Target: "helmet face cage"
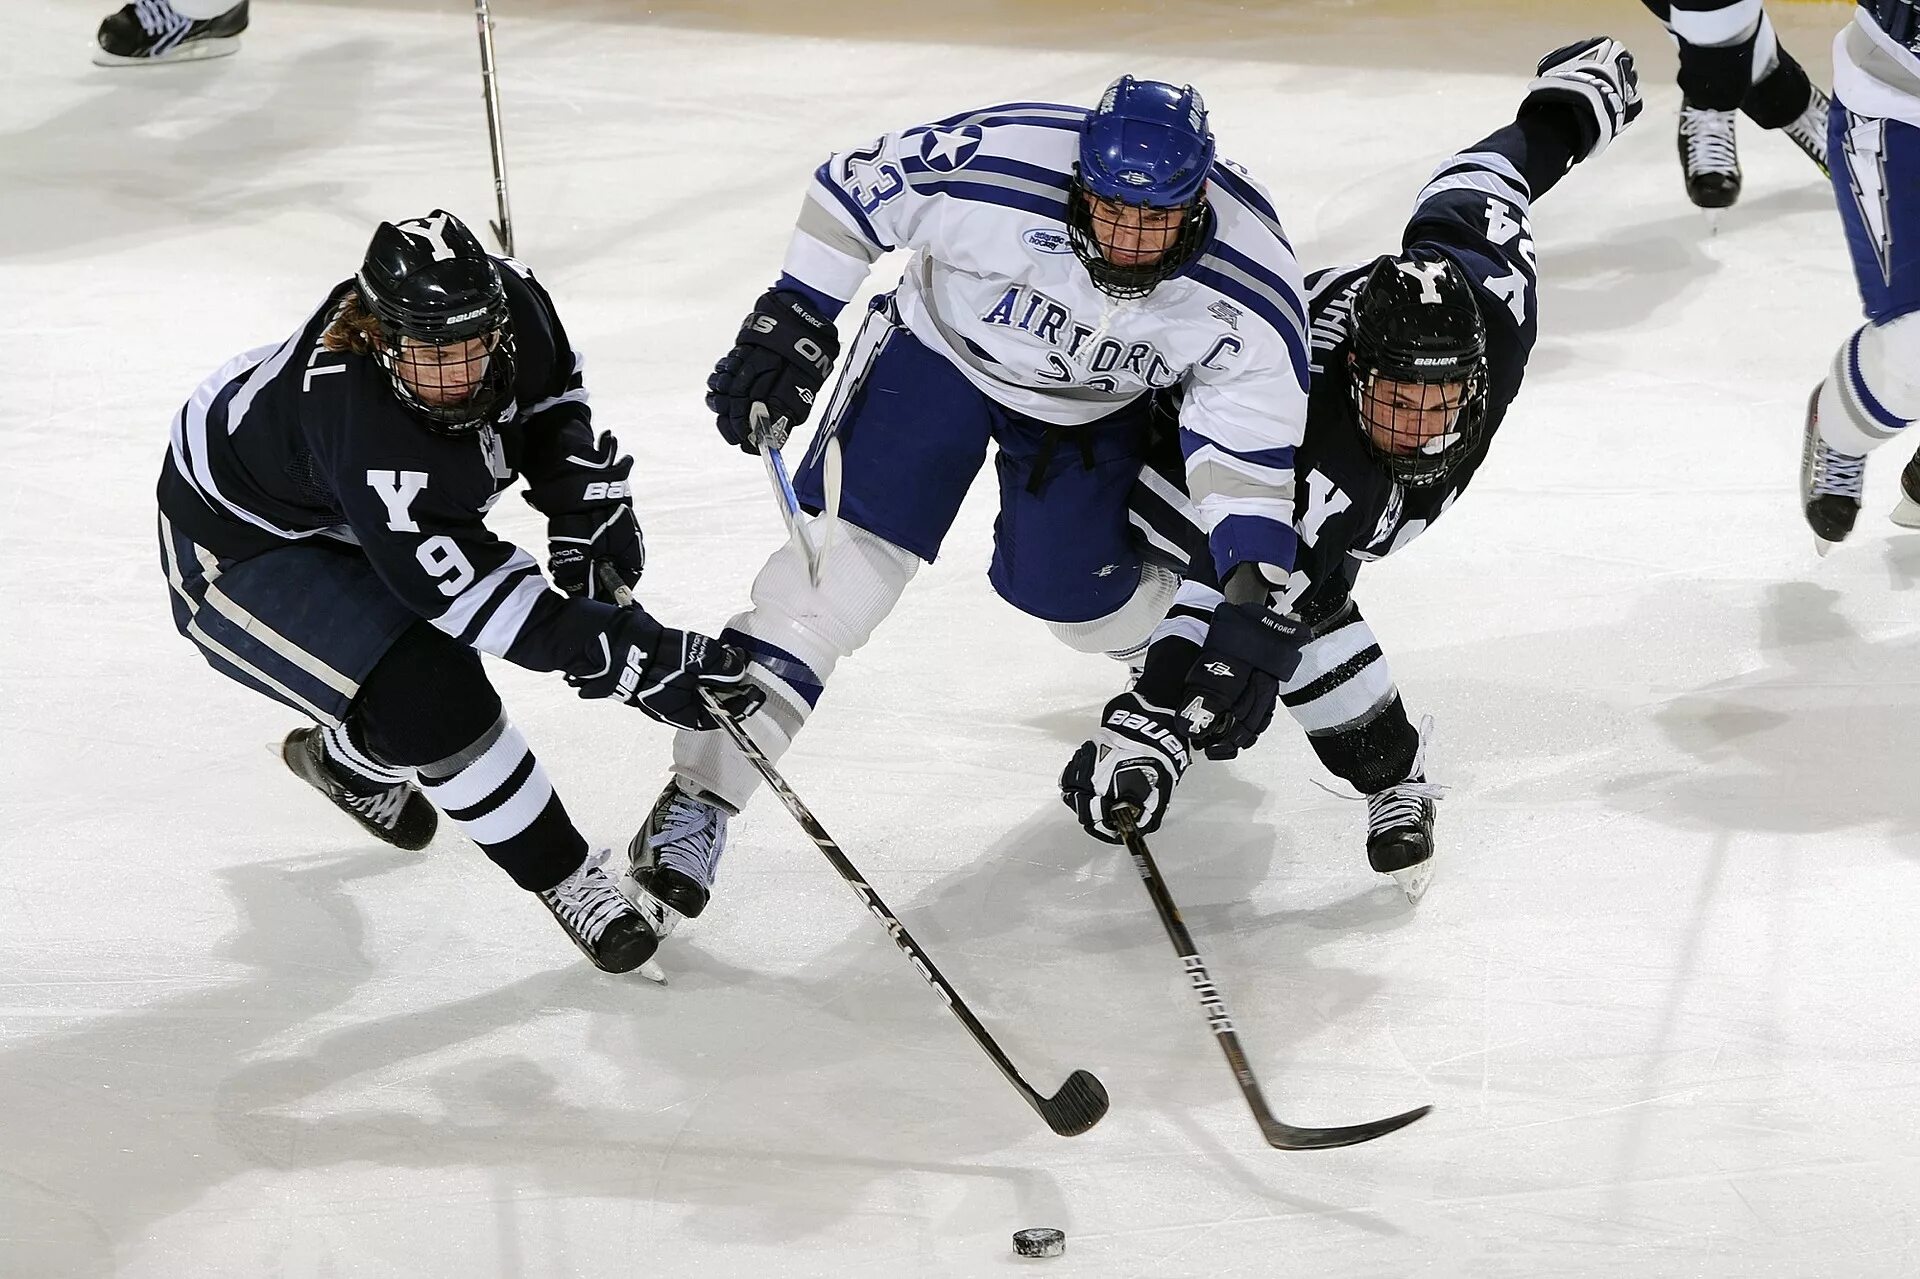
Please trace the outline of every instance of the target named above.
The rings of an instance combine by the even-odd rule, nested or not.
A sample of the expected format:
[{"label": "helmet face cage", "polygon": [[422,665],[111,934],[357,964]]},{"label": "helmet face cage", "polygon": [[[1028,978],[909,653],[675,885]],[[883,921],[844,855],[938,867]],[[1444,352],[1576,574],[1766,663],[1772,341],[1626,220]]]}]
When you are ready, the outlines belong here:
[{"label": "helmet face cage", "polygon": [[474,337],[435,342],[382,325],[383,342],[375,357],[387,374],[397,399],[429,428],[448,435],[469,435],[491,422],[513,396],[516,362],[510,326],[503,322],[501,326]]},{"label": "helmet face cage", "polygon": [[[1120,229],[1139,230],[1142,248],[1151,249],[1154,233],[1151,212],[1164,213],[1168,210],[1160,206],[1096,200],[1080,180],[1078,166],[1068,192],[1068,224],[1072,248],[1098,289],[1110,296],[1123,299],[1143,298],[1161,282],[1175,275],[1191,260],[1208,233],[1211,213],[1203,197],[1175,207],[1185,213],[1177,229],[1163,232],[1164,248],[1152,261],[1122,265],[1108,259],[1101,241],[1112,242]],[[1140,211],[1135,220],[1116,220],[1110,211],[1115,208]]]},{"label": "helmet face cage", "polygon": [[428,428],[449,435],[469,435],[491,422],[513,397],[516,369],[509,308],[497,266],[459,219],[437,209],[425,217],[379,226],[355,281],[364,306],[379,322],[381,340],[376,356],[398,400]]},{"label": "helmet face cage", "polygon": [[1351,396],[1366,447],[1402,484],[1417,488],[1440,483],[1474,452],[1485,431],[1488,390],[1485,326],[1473,294],[1452,264],[1443,258],[1411,261],[1383,258],[1375,266],[1353,306],[1354,325],[1349,363]]}]

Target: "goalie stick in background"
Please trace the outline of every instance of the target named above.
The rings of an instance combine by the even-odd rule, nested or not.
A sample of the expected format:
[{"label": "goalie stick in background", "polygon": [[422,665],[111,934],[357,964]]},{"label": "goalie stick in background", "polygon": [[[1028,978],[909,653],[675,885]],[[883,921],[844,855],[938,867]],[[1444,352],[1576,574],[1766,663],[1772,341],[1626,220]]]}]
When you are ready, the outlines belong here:
[{"label": "goalie stick in background", "polygon": [[1377,640],[1351,593],[1362,565],[1406,546],[1452,506],[1475,474],[1520,387],[1538,323],[1531,208],[1575,163],[1598,156],[1641,110],[1632,56],[1613,39],[1595,38],[1546,55],[1512,122],[1445,161],[1421,189],[1398,254],[1308,275],[1313,375],[1306,434],[1294,461],[1300,478],[1292,516],[1300,550],[1295,571],[1270,597],[1239,599],[1233,580],[1218,590],[1199,555],[1169,617],[1156,629],[1138,683],[1106,705],[1096,735],[1079,747],[1061,778],[1062,796],[1090,834],[1119,843],[1115,812],[1137,809],[1141,834],[1156,830],[1195,749],[1226,759],[1254,743],[1283,701],[1324,765],[1367,797],[1367,854],[1374,871],[1394,875],[1416,901],[1431,867],[1435,789],[1425,776],[1425,732],[1413,726]]},{"label": "goalie stick in background", "polygon": [[1780,42],[1760,0],[1641,0],[1673,36],[1679,55],[1678,83],[1684,97],[1678,121],[1677,148],[1688,198],[1697,206],[1710,212],[1735,204],[1743,187],[1735,131],[1736,114],[1743,111],[1759,128],[1782,131],[1826,174],[1828,163],[1827,128],[1829,101]]},{"label": "goalie stick in background", "polygon": [[[962,113],[832,155],[814,174],[778,282],[759,300],[710,378],[708,401],[724,438],[749,452],[778,445],[808,413],[839,352],[833,319],[886,251],[910,252],[899,288],[869,308],[795,486],[808,509],[821,510],[829,439],[843,457],[837,534],[817,578],[784,546],[755,578],[750,609],[732,619],[722,638],[747,648],[768,704],[747,729],[769,761],[776,763],[803,726],[840,659],[862,647],[924,561],[932,561],[992,443],[1001,504],[989,580],[998,594],[1081,652],[1137,655],[1178,590],[1179,574],[1147,558],[1131,534],[1130,512],[1150,440],[1150,391],[1183,384],[1184,482],[1191,487],[1212,570],[1280,583],[1294,570],[1292,459],[1306,413],[1307,347],[1299,268],[1265,192],[1215,152],[1207,111],[1194,89],[1122,76],[1093,108],[1021,101]],[[755,791],[761,778],[720,732],[677,734],[672,779],[630,847],[630,888],[660,932],[706,908],[731,817]]]},{"label": "goalie stick in background", "polygon": [[[627,481],[632,462],[592,426],[581,365],[547,293],[522,263],[490,257],[458,219],[440,211],[377,228],[356,276],[339,283],[287,339],[237,355],[205,380],[176,415],[158,489],[160,547],[176,625],[216,671],[317,721],[288,735],[281,751],[289,768],[374,836],[404,849],[425,847],[436,829],[435,804],[523,888],[536,895],[597,967],[623,973],[647,961],[657,940],[589,851],[527,742],[509,721],[479,659],[482,651],[537,671],[561,671],[582,697],[617,699],[676,726],[711,727],[700,689],[749,714],[758,694],[743,685],[745,655],[703,636],[665,628],[640,609],[594,597],[606,568],[628,589],[639,580],[645,556]],[[488,530],[484,513],[524,474],[528,501],[548,517],[550,587],[531,556]]]},{"label": "goalie stick in background", "polygon": [[[1834,44],[1834,111],[1830,130],[1833,185],[1867,322],[1840,344],[1825,378],[1812,394],[1804,426],[1801,480],[1801,507],[1822,555],[1851,533],[1860,507],[1867,454],[1905,431],[1920,414],[1920,14],[1910,0],[1861,0]],[[1900,475],[1902,497],[1891,518],[1903,527],[1920,528],[1920,452]]]}]

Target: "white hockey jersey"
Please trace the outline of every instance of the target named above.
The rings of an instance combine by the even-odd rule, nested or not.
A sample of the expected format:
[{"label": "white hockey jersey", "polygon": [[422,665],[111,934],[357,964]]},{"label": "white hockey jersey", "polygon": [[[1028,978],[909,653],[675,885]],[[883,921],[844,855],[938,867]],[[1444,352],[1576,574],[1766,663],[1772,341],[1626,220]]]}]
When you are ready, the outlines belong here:
[{"label": "white hockey jersey", "polygon": [[1833,47],[1835,96],[1854,114],[1881,119],[1895,119],[1920,128],[1920,54],[1912,44],[1902,42],[1884,27],[1879,12],[1904,20],[1901,26],[1912,27],[1912,13],[1900,13],[1901,6],[1912,8],[1908,0],[1863,0],[1855,9],[1852,21],[1836,35]]},{"label": "white hockey jersey", "polygon": [[1208,178],[1213,231],[1186,267],[1141,299],[1118,300],[1098,290],[1071,248],[1066,200],[1086,107],[1011,102],[884,136],[868,146],[835,154],[815,172],[784,265],[787,277],[841,303],[851,299],[880,255],[897,248],[911,251],[896,297],[898,314],[915,337],[953,362],[983,393],[1010,409],[1054,426],[1090,424],[1155,388],[1183,385],[1182,438],[1191,492],[1222,576],[1241,561],[1269,565],[1269,580],[1285,581],[1294,563],[1293,454],[1304,436],[1308,375],[1302,273],[1266,193],[1235,165],[1217,161]]}]

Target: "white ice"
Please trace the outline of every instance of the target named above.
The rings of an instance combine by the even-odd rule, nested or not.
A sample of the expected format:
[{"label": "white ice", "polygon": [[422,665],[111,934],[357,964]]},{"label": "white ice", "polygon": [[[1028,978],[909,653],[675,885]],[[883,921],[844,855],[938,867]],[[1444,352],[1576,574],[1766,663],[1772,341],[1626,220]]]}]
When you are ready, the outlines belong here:
[{"label": "white ice", "polygon": [[[1915,747],[1920,540],[1885,523],[1904,451],[1876,455],[1856,537],[1820,562],[1794,499],[1802,403],[1858,311],[1829,190],[1786,140],[1742,127],[1748,193],[1712,239],[1679,188],[1671,50],[1638,4],[1312,0],[1270,4],[653,5],[496,3],[518,247],[555,295],[587,362],[597,414],[637,455],[651,609],[686,625],[718,626],[781,534],[757,466],[719,443],[700,404],[704,374],[777,266],[806,177],[828,148],[991,100],[1086,100],[1122,69],[1199,84],[1228,153],[1264,177],[1309,265],[1386,252],[1429,166],[1508,119],[1538,53],[1604,26],[1641,53],[1650,105],[1636,130],[1537,209],[1544,332],[1524,391],[1472,492],[1426,540],[1365,574],[1360,592],[1413,710],[1436,717],[1442,869],[1417,911],[1364,866],[1361,807],[1325,794],[1305,743],[1277,728],[1253,759],[1195,771],[1154,846],[1280,1113],[1295,1123],[1353,1122],[1431,1101],[1431,1118],[1369,1147],[1289,1156],[1261,1144],[1129,865],[1071,823],[1053,779],[1119,676],[996,601],[984,579],[993,505],[984,486],[876,642],[848,663],[787,765],[792,781],[1042,1088],[1087,1067],[1111,1088],[1113,1112],[1088,1136],[1055,1138],[1020,1103],[768,796],[740,819],[712,913],[669,943],[669,988],[590,970],[537,906],[452,833],[418,856],[373,846],[267,754],[291,717],[212,674],[170,626],[150,497],[171,412],[230,353],[282,336],[355,262],[375,221],[444,204],[481,226],[492,207],[472,17],[461,2],[259,3],[239,56],[191,66],[106,72],[85,61],[104,0],[10,4],[0,45],[0,600],[0,1276],[327,1276],[1058,1276],[1897,1276],[1920,1268]],[[577,701],[559,681],[495,666],[503,693],[587,832],[623,845],[663,781],[667,735],[631,711]],[[1786,40],[1822,80],[1843,7],[1774,5]],[[1040,1224],[1068,1231],[1065,1258],[1014,1262],[1010,1233]],[[537,548],[538,518],[513,499],[498,516]]]}]

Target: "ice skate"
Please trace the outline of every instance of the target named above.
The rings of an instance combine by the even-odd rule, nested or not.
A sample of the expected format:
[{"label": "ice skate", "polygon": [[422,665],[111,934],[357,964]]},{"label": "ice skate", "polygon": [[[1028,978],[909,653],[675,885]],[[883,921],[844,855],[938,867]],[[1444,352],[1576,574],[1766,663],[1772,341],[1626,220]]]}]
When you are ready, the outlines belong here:
[{"label": "ice skate", "polygon": [[104,66],[149,65],[227,56],[239,50],[239,35],[248,27],[248,0],[211,19],[190,19],[177,12],[167,0],[135,0],[104,19],[97,32],[93,63]]},{"label": "ice skate", "polygon": [[1367,795],[1368,821],[1367,854],[1372,870],[1393,877],[1412,905],[1419,902],[1429,886],[1433,869],[1433,829],[1436,801],[1444,795],[1446,787],[1425,780],[1424,758],[1432,727],[1431,717],[1423,717],[1419,730],[1420,747],[1405,781]]},{"label": "ice skate", "polygon": [[625,973],[641,967],[654,955],[659,939],[636,908],[621,894],[613,879],[600,868],[612,851],[604,848],[588,856],[577,870],[555,886],[536,894],[575,944],[597,968],[610,973]]},{"label": "ice skate", "polygon": [[1811,97],[1805,112],[1781,129],[1818,167],[1823,175],[1829,175],[1827,140],[1830,100],[1817,86],[1810,86]]},{"label": "ice skate", "polygon": [[1896,525],[1911,529],[1920,529],[1920,450],[1914,456],[1903,469],[1900,476],[1901,499],[1890,517]]},{"label": "ice skate", "polygon": [[669,936],[681,920],[699,917],[707,904],[725,842],[730,811],[699,791],[686,789],[677,778],[667,786],[629,847],[629,867],[622,886],[659,938]]},{"label": "ice skate", "polygon": [[[1816,549],[1822,557],[1851,533],[1860,507],[1864,478],[1865,456],[1840,453],[1823,442],[1818,429],[1818,405],[1821,388],[1816,387],[1809,401],[1804,429],[1801,483],[1804,515],[1816,539]],[[1907,473],[1915,470],[1911,463],[1902,474],[1903,494],[1907,484]],[[1920,522],[1920,511],[1916,511],[1916,520]]]},{"label": "ice skate", "polygon": [[370,782],[365,789],[353,785],[327,760],[322,729],[308,726],[289,733],[281,745],[281,757],[291,771],[321,793],[368,832],[388,844],[413,852],[427,846],[437,829],[438,815],[429,800],[408,781],[377,789]]},{"label": "ice skate", "polygon": [[1683,104],[1679,117],[1677,144],[1686,190],[1691,202],[1708,213],[1709,225],[1717,228],[1717,211],[1732,206],[1740,197],[1742,181],[1735,137],[1735,113],[1696,108]]}]

